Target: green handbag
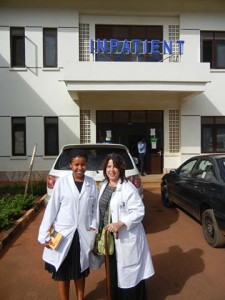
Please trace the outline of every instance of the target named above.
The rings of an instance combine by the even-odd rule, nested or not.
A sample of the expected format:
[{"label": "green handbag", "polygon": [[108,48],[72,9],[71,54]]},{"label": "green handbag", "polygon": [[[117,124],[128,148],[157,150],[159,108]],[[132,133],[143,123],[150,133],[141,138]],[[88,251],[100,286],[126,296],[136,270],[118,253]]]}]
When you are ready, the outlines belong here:
[{"label": "green handbag", "polygon": [[97,250],[98,254],[105,255],[106,255],[105,242],[105,234],[106,236],[108,248],[108,254],[111,255],[114,253],[114,239],[112,233],[108,231],[103,228],[101,232],[97,236]]},{"label": "green handbag", "polygon": [[[106,255],[105,246],[106,242],[108,247],[108,255],[112,255],[114,252],[114,238],[112,233],[104,229],[106,228],[103,227],[103,229],[101,226],[98,234],[97,234],[95,242],[94,251],[96,253],[102,255]],[[110,208],[109,208],[108,217],[108,225],[111,221],[111,215]],[[109,204],[108,202],[104,210],[106,210],[108,206],[109,207]]]}]

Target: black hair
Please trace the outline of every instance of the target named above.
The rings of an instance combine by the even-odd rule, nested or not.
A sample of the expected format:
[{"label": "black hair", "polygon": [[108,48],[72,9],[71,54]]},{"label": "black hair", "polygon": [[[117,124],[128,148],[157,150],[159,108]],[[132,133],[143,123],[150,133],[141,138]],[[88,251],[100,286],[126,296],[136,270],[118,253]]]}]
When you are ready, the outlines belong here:
[{"label": "black hair", "polygon": [[79,149],[71,149],[69,152],[69,158],[70,164],[72,160],[77,157],[81,157],[85,158],[86,162],[88,159],[87,153],[83,150]]}]

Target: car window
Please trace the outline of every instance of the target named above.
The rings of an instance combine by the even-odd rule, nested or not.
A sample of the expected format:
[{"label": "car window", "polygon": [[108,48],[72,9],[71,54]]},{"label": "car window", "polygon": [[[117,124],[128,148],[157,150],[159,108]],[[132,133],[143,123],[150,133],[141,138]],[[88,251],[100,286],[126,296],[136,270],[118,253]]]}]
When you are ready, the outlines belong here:
[{"label": "car window", "polygon": [[219,158],[221,159],[217,159],[217,162],[219,166],[220,174],[221,178],[225,183],[225,159],[223,158]]},{"label": "car window", "polygon": [[[102,168],[103,162],[107,155],[113,152],[121,155],[125,161],[126,165],[126,170],[130,170],[134,168],[133,164],[128,154],[125,149],[107,148],[91,148],[85,149],[80,148],[78,148],[83,150],[88,154],[87,170],[91,171],[95,171],[102,170]],[[65,149],[61,154],[56,162],[55,167],[56,170],[70,170],[69,161],[69,154],[71,150],[72,149]]]},{"label": "car window", "polygon": [[208,160],[203,159],[195,169],[195,171],[193,173],[193,177],[197,179],[202,179],[208,181],[209,181],[213,178],[214,174],[214,167],[212,163]]},{"label": "car window", "polygon": [[188,162],[181,167],[179,171],[179,175],[182,177],[189,177],[191,176],[191,172],[197,161],[197,159],[195,160],[195,159]]}]

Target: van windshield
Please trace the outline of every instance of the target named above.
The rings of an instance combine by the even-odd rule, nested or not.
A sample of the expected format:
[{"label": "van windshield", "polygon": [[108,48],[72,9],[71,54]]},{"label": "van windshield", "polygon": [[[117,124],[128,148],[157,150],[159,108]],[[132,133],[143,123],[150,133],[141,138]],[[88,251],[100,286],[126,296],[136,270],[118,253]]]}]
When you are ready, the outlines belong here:
[{"label": "van windshield", "polygon": [[[134,168],[133,163],[125,149],[118,148],[102,148],[100,147],[94,148],[89,147],[91,148],[78,148],[86,152],[88,157],[87,168],[88,171],[97,171],[102,170],[102,167],[104,160],[108,154],[112,153],[116,153],[121,155],[123,158],[126,164],[126,170],[130,170]],[[69,154],[72,148],[70,149],[65,149],[61,154],[56,162],[55,167],[56,170],[70,170],[69,161]]]}]

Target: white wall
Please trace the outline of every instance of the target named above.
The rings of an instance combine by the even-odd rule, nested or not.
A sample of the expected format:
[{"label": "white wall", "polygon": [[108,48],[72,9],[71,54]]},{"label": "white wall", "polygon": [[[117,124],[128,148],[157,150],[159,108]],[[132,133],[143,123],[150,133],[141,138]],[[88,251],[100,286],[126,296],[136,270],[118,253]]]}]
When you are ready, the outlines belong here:
[{"label": "white wall", "polygon": [[[52,164],[52,158],[44,158],[44,116],[59,116],[59,147],[66,143],[78,143],[80,136],[79,104],[75,103],[69,94],[63,80],[62,81],[64,64],[79,58],[78,27],[78,13],[73,10],[20,10],[15,9],[9,10],[1,9],[0,14],[1,23],[0,30],[0,91],[0,103],[1,107],[0,112],[0,126],[5,129],[0,131],[0,138],[5,141],[0,145],[0,155],[6,158],[0,158],[1,170],[8,171],[16,170],[21,171],[25,169],[33,150],[34,144],[37,144],[37,159],[39,162],[36,166],[36,170],[48,170]],[[10,26],[25,26],[25,46],[26,68],[10,69]],[[11,116],[26,116],[27,157],[21,158],[10,158],[12,149],[11,140]],[[43,27],[58,27],[58,69],[43,69]]]},{"label": "white wall", "polygon": [[[164,109],[164,147],[165,151],[164,164],[165,169],[177,167],[180,162],[193,155],[200,153],[201,139],[200,133],[201,115],[225,115],[225,96],[224,92],[225,70],[211,70],[210,77],[207,72],[209,66],[200,63],[200,30],[225,30],[225,12],[221,11],[208,13],[176,12],[163,13],[163,6],[159,14],[151,15],[151,10],[144,16],[126,14],[114,16],[96,12],[79,14],[75,9],[7,9],[1,8],[0,13],[0,104],[0,129],[0,139],[5,142],[0,144],[0,161],[1,169],[7,171],[17,170],[22,171],[27,168],[34,144],[37,143],[37,156],[34,167],[38,170],[48,170],[51,166],[54,158],[44,158],[44,127],[43,120],[44,116],[59,116],[59,147],[66,143],[78,143],[80,136],[80,109],[91,109],[91,141],[95,143],[96,129],[95,110],[100,109]],[[141,64],[136,68],[134,64],[116,64],[93,64],[94,68],[90,68],[92,62],[79,63],[79,22],[90,24],[90,38],[95,38],[95,24],[102,24],[163,25],[165,38],[169,38],[166,34],[169,25],[180,25],[180,38],[185,40],[184,51],[180,64]],[[10,26],[25,26],[26,40],[26,68],[22,70],[9,69],[10,59]],[[11,116],[22,116],[27,117],[27,151],[28,157],[17,159],[11,157]],[[58,69],[43,69],[43,27],[58,27]],[[181,154],[169,154],[168,121],[168,109],[179,109],[181,113]],[[68,91],[64,79],[78,84],[79,80],[83,80],[79,92],[80,100],[74,102]],[[182,101],[184,93],[193,91],[204,92]],[[103,80],[108,81],[97,90],[96,84],[102,84]],[[209,77],[209,81],[205,88],[205,82]],[[110,67],[111,73],[107,73]]]},{"label": "white wall", "polygon": [[181,118],[181,154],[184,155],[195,155],[200,153],[201,139],[201,134],[200,136],[201,128],[201,123],[200,116],[186,116],[182,115]]}]

